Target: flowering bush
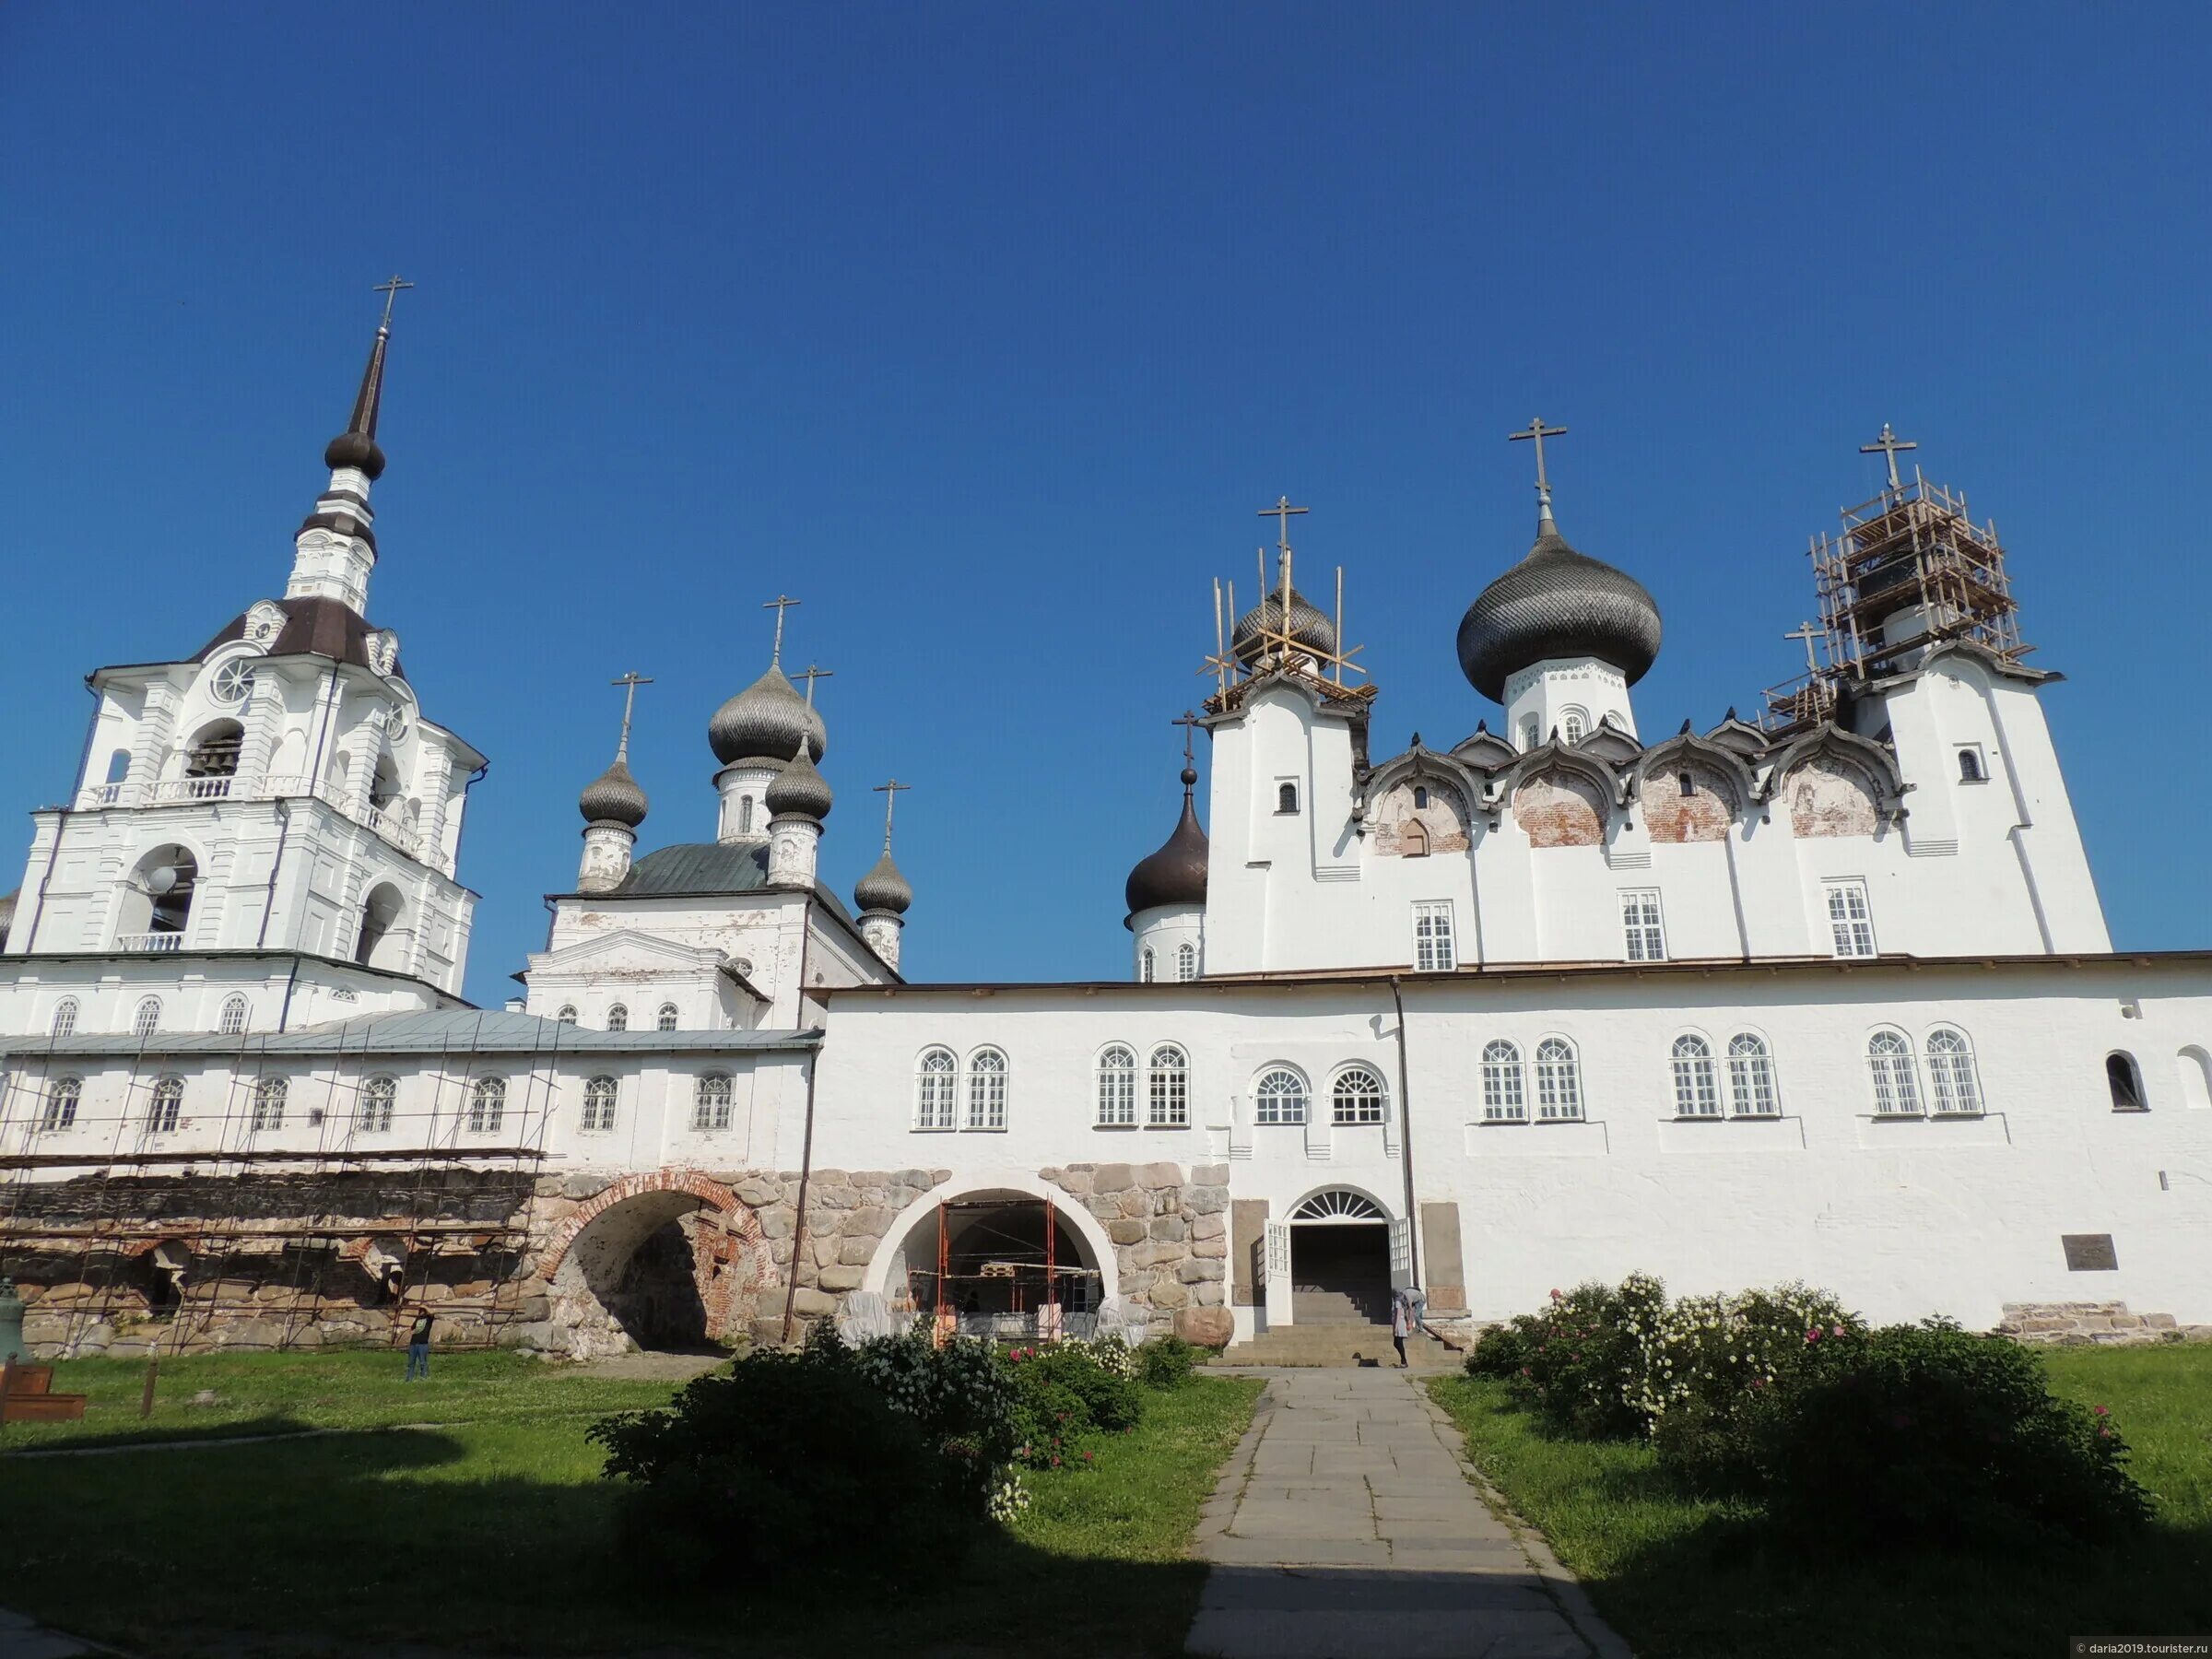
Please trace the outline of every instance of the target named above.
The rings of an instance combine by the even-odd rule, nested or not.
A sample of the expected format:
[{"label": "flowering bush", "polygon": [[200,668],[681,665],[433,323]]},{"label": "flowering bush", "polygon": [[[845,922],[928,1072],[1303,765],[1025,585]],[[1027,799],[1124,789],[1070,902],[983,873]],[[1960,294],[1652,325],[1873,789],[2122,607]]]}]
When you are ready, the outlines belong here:
[{"label": "flowering bush", "polygon": [[1197,1349],[1190,1343],[1171,1334],[1148,1339],[1135,1353],[1139,1376],[1146,1385],[1158,1390],[1177,1387],[1190,1377],[1197,1361]]},{"label": "flowering bush", "polygon": [[1506,1328],[1512,1335],[1488,1334],[1466,1365],[1476,1374],[1504,1374],[1514,1394],[1561,1431],[1597,1439],[1637,1433],[1644,1425],[1637,1403],[1642,1392],[1641,1331],[1665,1309],[1665,1292],[1658,1279],[1631,1275],[1618,1289],[1592,1282],[1565,1292],[1554,1289],[1541,1313],[1517,1316]]},{"label": "flowering bush", "polygon": [[1108,1367],[1118,1362],[1126,1371],[1135,1370],[1125,1345],[1113,1341],[1109,1358],[1100,1358],[1096,1344],[1070,1341],[1041,1347],[1014,1348],[1006,1357],[1016,1394],[1016,1454],[1038,1468],[1087,1465],[1095,1460],[1095,1451],[1082,1443],[1097,1431],[1118,1432],[1134,1427],[1142,1413],[1142,1394],[1135,1382]]},{"label": "flowering bush", "polygon": [[[986,1501],[1004,1478],[1019,1437],[1016,1420],[1017,1389],[991,1343],[954,1335],[938,1347],[926,1330],[919,1326],[902,1335],[871,1339],[849,1353],[852,1369],[879,1391],[893,1409],[912,1419],[947,1463],[949,1477],[978,1501]],[[810,1329],[806,1351],[842,1359],[847,1353],[830,1323],[823,1320]]]}]

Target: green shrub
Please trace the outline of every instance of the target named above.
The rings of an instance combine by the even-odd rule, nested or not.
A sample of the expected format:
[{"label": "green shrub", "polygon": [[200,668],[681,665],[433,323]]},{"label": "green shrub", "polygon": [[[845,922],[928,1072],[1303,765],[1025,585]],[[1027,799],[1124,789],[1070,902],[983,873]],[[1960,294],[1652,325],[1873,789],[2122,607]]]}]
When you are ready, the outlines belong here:
[{"label": "green shrub", "polygon": [[[746,1578],[760,1583],[784,1572],[820,1573],[833,1561],[897,1583],[912,1583],[958,1548],[962,1524],[977,1512],[912,1418],[900,1414],[856,1370],[806,1354],[764,1352],[691,1381],[665,1408],[607,1417],[587,1431],[607,1452],[606,1477],[629,1482],[619,1512],[618,1538],[627,1555],[655,1576],[701,1586]],[[851,1550],[854,1516],[866,1516],[868,1549]]]},{"label": "green shrub", "polygon": [[947,1475],[971,1500],[985,1500],[1001,1486],[1000,1471],[1013,1460],[1020,1431],[1016,1421],[1017,1390],[993,1344],[979,1339],[952,1337],[938,1346],[924,1329],[873,1339],[848,1352],[827,1320],[810,1329],[806,1352],[827,1364],[849,1366],[874,1386],[895,1410],[915,1421],[926,1441],[946,1460]]},{"label": "green shrub", "polygon": [[1015,1368],[1017,1401],[1013,1416],[1016,1441],[1014,1455],[1018,1461],[1036,1468],[1053,1468],[1092,1461],[1086,1453],[1094,1450],[1082,1442],[1092,1437],[1092,1427],[1082,1397],[1042,1370],[1024,1363]]},{"label": "green shrub", "polygon": [[1530,1350],[1527,1339],[1516,1324],[1507,1323],[1492,1326],[1480,1335],[1464,1361],[1464,1369],[1469,1376],[1509,1378],[1519,1372],[1527,1360]]},{"label": "green shrub", "polygon": [[1648,1276],[1635,1275],[1616,1289],[1592,1281],[1565,1293],[1553,1289],[1548,1305],[1540,1314],[1517,1316],[1511,1324],[1523,1348],[1520,1365],[1507,1376],[1515,1396],[1541,1415],[1555,1430],[1590,1438],[1623,1437],[1642,1431],[1646,1421],[1638,1405],[1642,1381],[1642,1347],[1636,1330],[1654,1319],[1665,1306],[1663,1285]]},{"label": "green shrub", "polygon": [[1191,1376],[1196,1365],[1198,1350],[1191,1344],[1173,1335],[1164,1335],[1145,1342],[1135,1352],[1139,1376],[1145,1384],[1155,1389],[1170,1389],[1180,1385]]},{"label": "green shrub", "polygon": [[1828,1374],[1815,1375],[1758,1416],[1758,1462],[1770,1515],[1779,1525],[1829,1546],[1878,1551],[1929,1546],[2013,1545],[2056,1537],[2099,1542],[2134,1530],[2149,1517],[2148,1498],[2124,1470],[2126,1447],[2101,1407],[2091,1409],[2051,1395],[2039,1356],[2007,1339],[1972,1335],[1943,1321],[1875,1331]]}]

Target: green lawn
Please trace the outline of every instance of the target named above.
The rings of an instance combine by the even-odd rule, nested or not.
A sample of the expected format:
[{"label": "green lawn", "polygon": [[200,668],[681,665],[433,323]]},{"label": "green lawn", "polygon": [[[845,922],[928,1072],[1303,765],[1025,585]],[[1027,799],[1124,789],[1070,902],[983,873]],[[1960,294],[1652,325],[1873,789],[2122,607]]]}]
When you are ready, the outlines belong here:
[{"label": "green lawn", "polygon": [[1926,1557],[1871,1564],[1839,1563],[1767,1546],[1755,1507],[1683,1498],[1664,1480],[1643,1445],[1548,1439],[1493,1380],[1446,1376],[1429,1385],[1466,1434],[1470,1457],[1516,1510],[1548,1536],[1560,1559],[1584,1581],[1600,1611],[1642,1659],[1725,1659],[1786,1653],[1794,1659],[2000,1659],[2064,1653],[2067,1635],[2195,1633],[2212,1630],[2212,1346],[2134,1349],[2058,1349],[2048,1356],[2053,1388],[2084,1403],[2106,1405],[2133,1450],[2132,1473],[2157,1496],[2157,1519],[2150,1531],[2119,1548],[2055,1550],[2035,1558]]},{"label": "green lawn", "polygon": [[[74,1631],[167,1656],[343,1652],[380,1640],[511,1653],[675,1652],[776,1655],[935,1653],[969,1659],[1030,1653],[1042,1641],[1068,1659],[1145,1659],[1179,1653],[1205,1571],[1182,1554],[1212,1478],[1249,1421],[1257,1382],[1200,1376],[1173,1393],[1149,1394],[1138,1430],[1103,1444],[1095,1470],[1029,1475],[1036,1502],[1009,1535],[994,1537],[929,1589],[899,1596],[818,1594],[738,1579],[713,1597],[684,1599],[610,1568],[607,1541],[615,1492],[583,1431],[604,1411],[665,1401],[672,1384],[577,1377],[554,1367],[499,1355],[440,1357],[430,1387],[400,1385],[397,1355],[322,1353],[165,1361],[156,1430],[221,1437],[252,1428],[328,1426],[365,1430],[269,1444],[121,1451],[90,1457],[0,1458],[0,1509],[8,1518],[9,1548],[0,1552],[0,1603]],[[55,1384],[94,1394],[85,1436],[137,1430],[137,1364],[63,1366]],[[869,1518],[853,1516],[853,1548],[866,1551]],[[227,1403],[191,1406],[204,1388]],[[5,1443],[30,1445],[19,1424]],[[402,1421],[441,1426],[375,1431]]]}]

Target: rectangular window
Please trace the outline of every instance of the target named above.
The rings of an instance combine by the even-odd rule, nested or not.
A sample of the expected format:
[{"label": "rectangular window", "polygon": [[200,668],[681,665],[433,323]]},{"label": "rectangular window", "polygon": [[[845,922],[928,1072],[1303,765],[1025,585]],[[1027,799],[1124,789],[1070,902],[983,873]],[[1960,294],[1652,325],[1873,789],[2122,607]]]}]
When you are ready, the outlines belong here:
[{"label": "rectangular window", "polygon": [[1659,891],[1655,889],[1628,889],[1620,892],[1621,909],[1627,959],[1632,961],[1665,961],[1666,955]]},{"label": "rectangular window", "polygon": [[1869,958],[1877,955],[1866,888],[1862,880],[1826,883],[1825,891],[1834,954],[1837,958]]},{"label": "rectangular window", "polygon": [[1448,900],[1417,902],[1413,908],[1415,968],[1422,971],[1441,971],[1456,969],[1456,958],[1452,903]]}]

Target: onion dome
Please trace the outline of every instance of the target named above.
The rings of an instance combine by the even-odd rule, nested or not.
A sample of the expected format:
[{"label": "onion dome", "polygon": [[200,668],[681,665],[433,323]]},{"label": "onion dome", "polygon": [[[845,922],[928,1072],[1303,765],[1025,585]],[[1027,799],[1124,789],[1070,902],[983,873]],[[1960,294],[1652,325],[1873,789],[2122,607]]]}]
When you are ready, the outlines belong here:
[{"label": "onion dome", "polygon": [[1661,618],[1654,600],[1639,582],[1618,569],[1576,551],[1562,538],[1547,505],[1540,514],[1537,537],[1528,556],[1489,584],[1467,609],[1457,634],[1458,655],[1465,674],[1476,689],[1501,703],[1510,676],[1539,661],[1592,656],[1621,671],[1630,686],[1640,680],[1654,661],[1661,642]]},{"label": "onion dome", "polygon": [[1125,902],[1130,915],[1153,908],[1199,906],[1206,904],[1209,845],[1194,810],[1193,789],[1198,774],[1187,764],[1182,774],[1184,794],[1182,817],[1173,833],[1161,847],[1138,863],[1129,875],[1125,887]]},{"label": "onion dome", "polygon": [[1335,655],[1338,645],[1333,623],[1292,587],[1289,592],[1288,626],[1284,625],[1284,600],[1278,588],[1238,620],[1233,630],[1231,648],[1238,660],[1250,666],[1270,647],[1262,635],[1263,629],[1274,633],[1288,632],[1293,641],[1320,655]]},{"label": "onion dome", "polygon": [[586,823],[613,822],[634,828],[647,817],[648,799],[622,758],[618,757],[599,777],[585,786],[579,798],[579,809]]},{"label": "onion dome", "polygon": [[772,665],[754,684],[722,703],[710,721],[709,738],[716,757],[725,764],[754,757],[781,761],[792,760],[804,746],[818,761],[826,751],[826,727],[820,714],[801,697],[778,665]]},{"label": "onion dome", "polygon": [[794,815],[820,820],[826,818],[832,805],[832,791],[809,757],[803,749],[786,763],[765,791],[764,802],[771,816]]},{"label": "onion dome", "polygon": [[877,862],[856,883],[853,891],[854,905],[860,912],[878,911],[902,915],[912,905],[912,894],[911,887],[896,865],[888,847]]}]

